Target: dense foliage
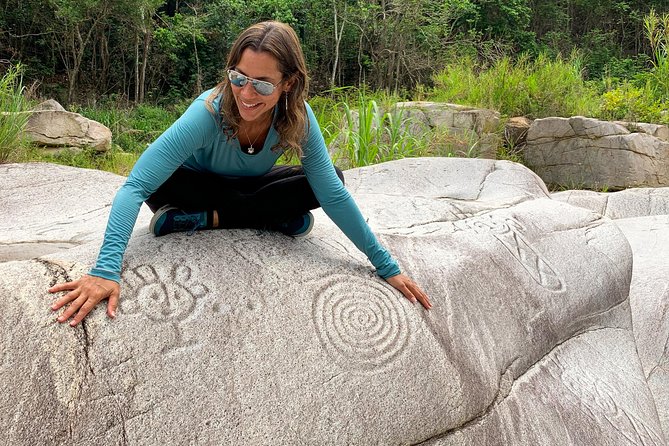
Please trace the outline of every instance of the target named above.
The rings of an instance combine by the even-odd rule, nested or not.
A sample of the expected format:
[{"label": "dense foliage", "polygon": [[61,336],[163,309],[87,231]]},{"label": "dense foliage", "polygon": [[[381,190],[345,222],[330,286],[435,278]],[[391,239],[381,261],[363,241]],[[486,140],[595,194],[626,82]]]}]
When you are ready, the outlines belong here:
[{"label": "dense foliage", "polygon": [[483,67],[505,57],[570,54],[574,48],[580,48],[585,78],[599,79],[603,76],[624,79],[657,61],[654,48],[646,37],[644,19],[653,7],[661,14],[669,9],[666,0],[566,0],[562,1],[528,0],[190,0],[0,0],[0,62],[0,68],[20,62],[25,66],[25,84],[29,92],[55,97],[65,103],[93,103],[102,96],[140,103],[148,99],[170,102],[177,98],[190,97],[217,82],[229,46],[240,30],[259,20],[276,19],[289,23],[296,29],[303,43],[311,73],[314,93],[345,85],[365,85],[373,89],[385,89],[401,93],[411,91],[418,85],[430,85],[434,74],[441,71],[450,62],[466,55]]}]

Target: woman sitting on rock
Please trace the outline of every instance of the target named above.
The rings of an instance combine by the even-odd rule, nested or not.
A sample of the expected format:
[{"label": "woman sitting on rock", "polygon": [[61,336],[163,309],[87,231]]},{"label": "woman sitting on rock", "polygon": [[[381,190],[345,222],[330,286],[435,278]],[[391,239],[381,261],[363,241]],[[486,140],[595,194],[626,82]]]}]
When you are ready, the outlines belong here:
[{"label": "woman sitting on rock", "polygon": [[[54,311],[70,304],[56,320],[76,325],[101,301],[108,298],[107,314],[114,318],[119,299],[122,258],[143,201],[155,212],[149,228],[157,236],[182,231],[221,228],[255,228],[275,230],[293,237],[304,237],[313,227],[314,218],[310,211],[320,206],[354,244],[367,255],[379,275],[413,302],[417,300],[426,308],[431,307],[428,297],[410,278],[401,273],[397,263],[376,239],[344,185],[342,173],[333,166],[315,116],[305,100],[308,81],[304,57],[296,33],[288,26],[278,22],[263,22],[247,28],[234,43],[227,61],[227,78],[216,87],[198,97],[183,115],[144,152],[114,199],[103,243],[95,267],[86,275],[77,280],[53,286],[49,292],[70,291],[51,305]],[[281,155],[300,158],[301,166],[274,166]]]}]

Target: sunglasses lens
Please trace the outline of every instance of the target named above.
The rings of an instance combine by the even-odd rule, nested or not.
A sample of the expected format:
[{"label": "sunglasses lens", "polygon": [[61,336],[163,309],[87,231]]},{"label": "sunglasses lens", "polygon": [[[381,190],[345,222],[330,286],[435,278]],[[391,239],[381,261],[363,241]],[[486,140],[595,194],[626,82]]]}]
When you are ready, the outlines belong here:
[{"label": "sunglasses lens", "polygon": [[271,95],[274,90],[274,86],[270,83],[262,81],[257,81],[253,83],[254,87],[259,94],[264,96]]},{"label": "sunglasses lens", "polygon": [[233,70],[228,70],[228,77],[232,85],[239,87],[243,87],[250,81],[258,94],[265,96],[271,95],[276,87],[269,82],[252,79]]},{"label": "sunglasses lens", "polygon": [[228,70],[228,75],[230,82],[234,85],[238,87],[242,87],[246,84],[248,80],[247,77],[240,74],[232,70]]}]

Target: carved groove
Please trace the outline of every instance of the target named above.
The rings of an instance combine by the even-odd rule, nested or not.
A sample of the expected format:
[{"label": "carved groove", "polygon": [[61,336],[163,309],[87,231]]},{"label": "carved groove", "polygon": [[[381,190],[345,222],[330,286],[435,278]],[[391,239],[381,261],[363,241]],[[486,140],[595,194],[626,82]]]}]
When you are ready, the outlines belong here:
[{"label": "carved groove", "polygon": [[355,371],[371,371],[388,365],[406,350],[412,336],[411,325],[401,300],[382,285],[367,278],[359,278],[352,276],[330,276],[317,292],[317,296],[312,307],[313,319],[320,342],[331,358],[343,368]]}]

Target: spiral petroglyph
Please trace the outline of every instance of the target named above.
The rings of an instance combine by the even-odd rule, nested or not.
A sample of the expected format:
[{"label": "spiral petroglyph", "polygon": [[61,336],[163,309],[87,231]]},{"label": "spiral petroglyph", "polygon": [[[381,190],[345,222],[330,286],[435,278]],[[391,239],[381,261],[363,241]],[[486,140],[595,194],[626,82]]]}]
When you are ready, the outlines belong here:
[{"label": "spiral petroglyph", "polygon": [[404,302],[381,284],[367,278],[359,278],[352,276],[332,276],[327,278],[319,290],[313,305],[313,318],[320,342],[331,358],[343,368],[360,371],[370,371],[386,366],[398,357],[409,345],[412,335],[411,323],[405,311]]}]

